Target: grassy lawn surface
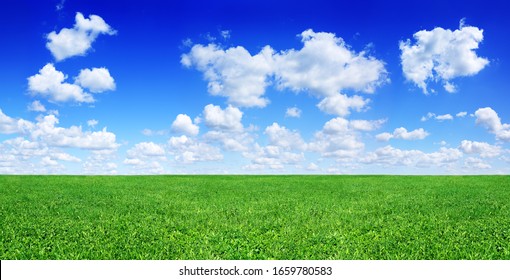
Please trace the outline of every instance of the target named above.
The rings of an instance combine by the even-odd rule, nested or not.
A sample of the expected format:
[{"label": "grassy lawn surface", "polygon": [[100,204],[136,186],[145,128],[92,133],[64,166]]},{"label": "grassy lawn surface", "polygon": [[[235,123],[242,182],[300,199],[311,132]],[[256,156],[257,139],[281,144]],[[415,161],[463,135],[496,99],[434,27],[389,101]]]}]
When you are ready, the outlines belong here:
[{"label": "grassy lawn surface", "polygon": [[266,259],[510,259],[510,176],[0,176],[0,259]]}]

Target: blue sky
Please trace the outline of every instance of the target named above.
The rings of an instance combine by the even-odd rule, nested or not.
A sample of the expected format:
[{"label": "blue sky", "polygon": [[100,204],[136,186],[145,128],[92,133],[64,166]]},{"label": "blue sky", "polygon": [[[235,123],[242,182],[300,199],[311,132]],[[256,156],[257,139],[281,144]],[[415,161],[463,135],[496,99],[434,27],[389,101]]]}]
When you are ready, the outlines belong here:
[{"label": "blue sky", "polygon": [[416,3],[405,1],[318,1],[304,4],[288,1],[218,1],[208,3],[189,1],[87,1],[2,1],[0,12],[0,31],[3,35],[0,58],[0,174],[135,174],[228,173],[239,174],[510,174],[510,116],[508,99],[510,68],[508,19],[504,2],[484,1],[431,1]]}]

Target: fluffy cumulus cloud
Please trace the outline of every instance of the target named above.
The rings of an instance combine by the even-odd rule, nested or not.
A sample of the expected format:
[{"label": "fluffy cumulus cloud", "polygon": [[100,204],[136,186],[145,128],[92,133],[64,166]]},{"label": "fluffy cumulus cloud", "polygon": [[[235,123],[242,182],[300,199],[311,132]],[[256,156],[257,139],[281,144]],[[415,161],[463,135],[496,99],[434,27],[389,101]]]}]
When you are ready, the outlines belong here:
[{"label": "fluffy cumulus cloud", "polygon": [[83,131],[81,126],[72,126],[68,128],[58,127],[59,119],[53,115],[48,115],[39,119],[39,120],[30,131],[30,136],[33,140],[37,140],[45,143],[50,146],[59,147],[63,147],[78,148],[88,150],[116,150],[119,145],[116,141],[116,136],[113,132],[108,132],[105,127],[102,131]]},{"label": "fluffy cumulus cloud", "polygon": [[78,102],[91,103],[95,101],[91,94],[84,92],[80,86],[75,84],[66,83],[67,76],[54,68],[53,64],[49,63],[39,70],[39,74],[37,74],[28,78],[28,85],[29,89],[34,95],[38,95],[47,98],[53,102],[66,102],[71,101]]},{"label": "fluffy cumulus cloud", "polygon": [[498,140],[501,140],[506,142],[510,142],[510,124],[503,124],[497,113],[493,109],[489,107],[484,107],[486,108],[481,108],[477,110],[474,114],[476,118],[476,123],[483,126],[488,129],[490,133],[494,134]]},{"label": "fluffy cumulus cloud", "polygon": [[472,157],[468,157],[470,158],[466,158],[464,162],[464,167],[468,168],[469,169],[473,169],[477,170],[482,169],[488,169],[492,168],[492,166],[481,159]]},{"label": "fluffy cumulus cloud", "polygon": [[299,108],[295,107],[290,107],[292,108],[287,108],[285,115],[287,117],[298,118],[302,117],[301,116],[302,111]]},{"label": "fluffy cumulus cloud", "polygon": [[254,140],[251,134],[252,127],[245,128],[242,123],[243,112],[236,108],[230,105],[223,109],[219,106],[210,104],[205,106],[203,112],[203,120],[209,131],[203,135],[204,139],[210,142],[216,142],[221,144],[223,149],[227,151],[234,151],[239,152],[248,150]]},{"label": "fluffy cumulus cloud", "polygon": [[386,121],[385,119],[381,119],[379,120],[375,120],[371,121],[367,120],[351,120],[349,124],[350,127],[355,130],[362,131],[366,131],[366,132],[375,130],[380,128]]},{"label": "fluffy cumulus cloud", "polygon": [[56,70],[53,64],[48,63],[36,74],[28,78],[28,89],[32,94],[47,98],[50,102],[67,102],[90,103],[95,101],[93,96],[83,89],[87,89],[94,93],[104,92],[103,91],[115,89],[115,84],[113,79],[106,68],[82,69],[74,84],[68,83],[66,81],[68,77],[63,72]]},{"label": "fluffy cumulus cloud", "polygon": [[183,135],[179,137],[171,137],[168,142],[169,149],[169,153],[173,155],[175,160],[179,162],[186,163],[190,163],[208,161],[218,161],[223,159],[223,155],[219,148],[213,146],[206,143],[200,142],[192,138]]},{"label": "fluffy cumulus cloud", "polygon": [[204,121],[206,125],[210,128],[219,130],[238,131],[242,130],[243,128],[241,121],[243,114],[238,108],[232,107],[230,104],[227,108],[223,109],[219,106],[210,104],[206,105],[203,111]]},{"label": "fluffy cumulus cloud", "polygon": [[428,93],[428,81],[442,81],[446,91],[453,92],[456,90],[455,85],[450,82],[450,80],[458,77],[475,75],[485,67],[489,62],[486,58],[478,57],[474,50],[478,49],[479,44],[483,39],[483,30],[476,27],[466,26],[462,20],[459,29],[453,31],[437,27],[430,31],[424,30],[416,32],[413,36],[416,42],[414,43],[410,40],[400,41],[401,59],[404,74],[407,80],[412,82],[422,89],[423,93]]},{"label": "fluffy cumulus cloud", "polygon": [[[62,127],[58,126],[59,120],[53,113],[45,116],[38,116],[35,122],[20,119],[16,119],[6,116],[0,109],[0,133],[9,134],[17,134],[16,138],[8,139],[0,143],[0,154],[4,155],[0,162],[0,172],[7,173],[33,173],[65,173],[70,171],[61,163],[83,163],[80,172],[95,174],[114,174],[116,170],[112,161],[115,157],[119,145],[116,140],[116,135],[105,128],[99,131],[84,131],[81,126]],[[85,161],[64,151],[78,149],[88,151],[90,156]]]},{"label": "fluffy cumulus cloud", "polygon": [[330,134],[334,134],[347,132],[354,131],[372,131],[377,129],[387,121],[383,119],[377,120],[352,120],[350,121],[341,117],[337,117],[325,123],[323,127],[323,132]]},{"label": "fluffy cumulus cloud", "polygon": [[264,98],[265,89],[268,84],[267,76],[272,73],[273,50],[269,47],[265,47],[257,54],[252,56],[246,49],[240,46],[224,50],[214,44],[210,44],[206,46],[198,44],[192,47],[189,53],[182,55],[181,62],[185,67],[194,67],[204,73],[204,77],[208,82],[208,91],[213,95],[217,95],[227,97],[229,103],[236,106],[251,107],[265,107],[268,103],[268,99]]},{"label": "fluffy cumulus cloud", "polygon": [[138,172],[149,173],[162,173],[164,169],[160,162],[166,160],[164,148],[161,146],[152,142],[143,142],[135,144],[135,146],[128,150],[126,154],[126,158],[123,162],[124,164],[129,165],[135,168]]},{"label": "fluffy cumulus cloud", "polygon": [[424,168],[433,167],[440,167],[452,164],[456,162],[462,157],[462,153],[458,149],[454,149],[442,147],[436,152],[428,153],[418,150],[403,150],[390,146],[386,146],[369,153],[359,160],[361,162],[367,164],[380,164],[385,166],[389,165],[396,166],[408,166]]},{"label": "fluffy cumulus cloud", "polygon": [[35,100],[27,106],[27,108],[29,111],[38,112],[45,112],[46,110],[45,106],[38,100]]},{"label": "fluffy cumulus cloud", "polygon": [[100,93],[106,91],[114,91],[116,86],[114,80],[111,76],[109,70],[103,67],[102,68],[82,69],[79,74],[75,79],[75,83],[80,86],[88,89],[93,93]]},{"label": "fluffy cumulus cloud", "polygon": [[245,48],[241,47],[230,48],[225,50],[214,44],[193,46],[189,53],[182,55],[181,63],[188,67],[194,67],[203,73],[208,83],[209,92],[214,95],[219,95],[227,97],[230,104],[247,107],[265,107],[269,101],[263,96],[269,83],[274,79],[278,89],[289,89],[293,91],[307,91],[324,100],[318,105],[320,109],[328,113],[344,116],[348,114],[350,109],[359,110],[369,102],[359,96],[348,96],[342,93],[343,90],[351,90],[368,93],[373,93],[377,87],[388,81],[387,72],[383,62],[363,52],[358,53],[350,49],[341,38],[332,33],[318,32],[309,29],[300,34],[304,46],[300,50],[290,49],[277,53],[269,46],[264,47],[258,54],[252,56]]},{"label": "fluffy cumulus cloud", "polygon": [[466,154],[479,154],[481,158],[495,157],[500,155],[502,151],[502,147],[498,146],[491,145],[485,142],[479,142],[466,140],[462,140],[459,149]]},{"label": "fluffy cumulus cloud", "polygon": [[211,130],[204,134],[203,138],[207,141],[213,143],[220,143],[223,149],[226,151],[243,152],[249,150],[253,144],[254,140],[253,135],[248,131],[233,131],[215,130]]},{"label": "fluffy cumulus cloud", "polygon": [[171,130],[176,133],[181,133],[190,136],[196,136],[199,132],[199,127],[195,124],[193,122],[189,116],[185,114],[179,114],[173,122],[171,126]]},{"label": "fluffy cumulus cloud", "polygon": [[89,174],[100,174],[113,175],[117,174],[118,165],[112,161],[116,158],[116,154],[111,151],[95,151],[88,156],[83,164],[83,169],[84,173]]},{"label": "fluffy cumulus cloud", "polygon": [[282,169],[286,166],[290,165],[295,166],[305,160],[304,153],[300,152],[297,153],[289,151],[286,149],[279,146],[270,145],[262,147],[257,144],[255,144],[253,151],[243,153],[243,157],[250,159],[251,163],[248,165],[244,166],[244,169],[249,170],[277,169]]},{"label": "fluffy cumulus cloud", "polygon": [[376,135],[376,139],[379,141],[388,141],[393,138],[397,139],[408,140],[421,140],[425,138],[430,134],[427,132],[422,128],[416,129],[412,131],[407,131],[407,129],[403,127],[399,127],[401,128],[397,128],[391,133],[386,132]]},{"label": "fluffy cumulus cloud", "polygon": [[18,120],[14,120],[16,119],[10,117],[3,113],[3,112],[0,108],[0,133],[5,134],[11,134],[19,132],[20,128]]},{"label": "fluffy cumulus cloud", "polygon": [[0,167],[0,172],[5,173],[28,174],[35,174],[58,173],[67,172],[62,162],[71,163],[82,163],[81,159],[68,153],[64,152],[60,148],[50,146],[46,143],[39,141],[28,140],[23,137],[18,137],[6,140],[0,143]]},{"label": "fluffy cumulus cloud", "polygon": [[293,149],[302,150],[306,149],[306,144],[297,131],[292,131],[283,126],[281,126],[277,123],[274,123],[270,126],[266,127],[265,132],[263,132],[267,135],[270,145],[279,147],[283,149]]},{"label": "fluffy cumulus cloud", "polygon": [[317,106],[320,110],[326,113],[341,116],[345,116],[349,115],[352,110],[360,111],[368,104],[369,100],[357,95],[352,96],[348,96],[344,94],[337,93],[331,96],[325,97]]},{"label": "fluffy cumulus cloud", "polygon": [[47,42],[46,46],[51,52],[57,61],[60,61],[73,56],[84,56],[92,46],[92,44],[100,34],[105,34],[112,35],[116,33],[102,18],[96,15],[90,15],[89,18],[85,18],[82,14],[78,12],[75,17],[75,23],[73,28],[63,28],[58,33],[54,31],[47,35]]},{"label": "fluffy cumulus cloud", "polygon": [[308,29],[301,33],[301,40],[304,45],[300,50],[289,49],[275,55],[275,70],[278,87],[287,88],[296,91],[308,90],[322,97],[331,96],[345,89],[350,89],[370,93],[374,92],[375,88],[386,81],[386,71],[383,62],[372,57],[363,52],[357,53],[350,49],[340,37],[336,37],[335,33],[318,32]]},{"label": "fluffy cumulus cloud", "polygon": [[309,144],[308,142],[308,151],[320,153],[322,157],[336,158],[337,159],[353,158],[359,155],[364,148],[364,144],[361,140],[356,128],[353,127],[361,128],[359,123],[354,125],[346,119],[338,117],[326,122],[321,130],[315,133],[313,138]]},{"label": "fluffy cumulus cloud", "polygon": [[127,151],[127,158],[137,158],[144,157],[142,158],[151,157],[162,157],[166,154],[165,153],[164,149],[160,146],[159,145],[152,142],[142,142],[137,144],[132,148]]}]

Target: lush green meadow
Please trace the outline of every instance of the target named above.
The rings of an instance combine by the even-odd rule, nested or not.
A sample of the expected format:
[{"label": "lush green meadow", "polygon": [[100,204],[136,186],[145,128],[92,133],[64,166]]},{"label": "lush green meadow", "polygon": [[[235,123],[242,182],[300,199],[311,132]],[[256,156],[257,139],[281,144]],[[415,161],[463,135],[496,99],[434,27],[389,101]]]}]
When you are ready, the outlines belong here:
[{"label": "lush green meadow", "polygon": [[510,259],[510,176],[504,176],[49,176],[0,176],[0,259],[310,259]]}]

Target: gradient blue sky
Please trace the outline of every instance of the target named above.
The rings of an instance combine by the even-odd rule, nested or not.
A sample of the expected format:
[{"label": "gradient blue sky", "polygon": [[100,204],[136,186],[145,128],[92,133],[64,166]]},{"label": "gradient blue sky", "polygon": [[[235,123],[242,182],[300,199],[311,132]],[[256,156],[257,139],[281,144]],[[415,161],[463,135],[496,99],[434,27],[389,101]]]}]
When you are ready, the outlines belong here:
[{"label": "gradient blue sky", "polygon": [[504,1],[415,1],[314,1],[305,4],[293,1],[75,1],[7,1],[0,3],[0,32],[3,36],[0,51],[0,173],[116,174],[177,173],[226,173],[451,174],[510,174],[510,115],[508,102],[510,69],[510,25]]}]

